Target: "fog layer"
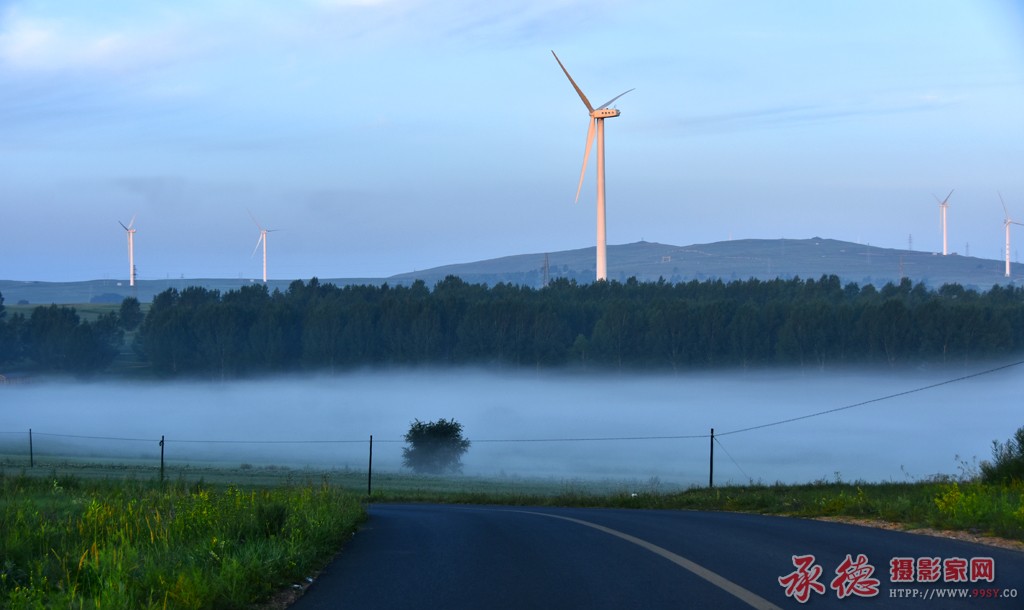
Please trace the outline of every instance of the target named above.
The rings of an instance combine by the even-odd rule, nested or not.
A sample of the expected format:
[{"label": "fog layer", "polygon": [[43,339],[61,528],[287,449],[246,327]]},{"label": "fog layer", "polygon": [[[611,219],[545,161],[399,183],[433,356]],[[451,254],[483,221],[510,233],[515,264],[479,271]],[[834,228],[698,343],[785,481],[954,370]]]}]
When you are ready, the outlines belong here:
[{"label": "fog layer", "polygon": [[[374,470],[400,470],[402,437],[413,419],[456,418],[473,444],[463,459],[465,474],[594,479],[659,479],[680,484],[707,484],[711,428],[716,429],[715,482],[805,482],[820,479],[899,481],[941,473],[958,474],[958,460],[988,459],[993,439],[1005,440],[1024,422],[1019,405],[1024,379],[1018,366],[918,391],[911,391],[983,370],[969,370],[837,373],[797,371],[698,373],[674,376],[505,373],[461,369],[366,372],[311,378],[282,378],[212,383],[45,383],[0,387],[0,439],[4,452],[27,452],[27,430],[32,427],[36,453],[158,460],[160,436],[166,437],[166,457],[172,462],[220,461],[232,467],[243,463],[366,469],[369,436],[374,435]],[[873,402],[809,418],[737,433],[730,432],[866,402]]]}]

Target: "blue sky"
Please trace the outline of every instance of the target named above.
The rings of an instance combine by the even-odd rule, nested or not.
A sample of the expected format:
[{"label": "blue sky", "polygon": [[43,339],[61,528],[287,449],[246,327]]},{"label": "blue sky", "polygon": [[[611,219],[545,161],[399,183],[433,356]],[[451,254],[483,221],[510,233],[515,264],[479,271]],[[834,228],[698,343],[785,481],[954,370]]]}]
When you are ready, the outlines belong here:
[{"label": "blue sky", "polygon": [[[587,128],[586,110],[549,53],[553,48],[593,103],[636,88],[615,103],[623,114],[607,122],[608,238],[610,245],[646,240],[681,245],[745,238],[834,238],[886,247],[941,251],[938,197],[956,188],[949,205],[950,250],[999,259],[1004,239],[999,191],[1013,215],[1024,221],[1024,4],[1010,0],[800,1],[352,0],[0,1],[0,279],[60,281],[127,278],[127,246],[121,223],[135,217],[138,278],[259,277],[260,258],[250,256],[259,236],[249,211],[269,230],[269,275],[272,279],[370,277],[515,254],[587,247],[594,245],[594,158],[578,204],[573,203]],[[1024,250],[1024,226],[1013,237]]]}]

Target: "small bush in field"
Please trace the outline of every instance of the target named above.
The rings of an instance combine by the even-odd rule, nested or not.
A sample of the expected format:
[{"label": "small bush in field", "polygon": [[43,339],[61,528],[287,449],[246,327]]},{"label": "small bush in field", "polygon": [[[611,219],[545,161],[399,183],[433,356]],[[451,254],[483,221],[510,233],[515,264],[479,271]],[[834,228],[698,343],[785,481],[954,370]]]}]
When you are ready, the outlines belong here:
[{"label": "small bush in field", "polygon": [[405,436],[405,441],[411,446],[403,448],[403,465],[417,473],[440,474],[447,472],[461,472],[461,456],[469,449],[470,441],[464,438],[462,432],[462,425],[455,420],[440,419],[435,422],[423,422],[416,419]]}]

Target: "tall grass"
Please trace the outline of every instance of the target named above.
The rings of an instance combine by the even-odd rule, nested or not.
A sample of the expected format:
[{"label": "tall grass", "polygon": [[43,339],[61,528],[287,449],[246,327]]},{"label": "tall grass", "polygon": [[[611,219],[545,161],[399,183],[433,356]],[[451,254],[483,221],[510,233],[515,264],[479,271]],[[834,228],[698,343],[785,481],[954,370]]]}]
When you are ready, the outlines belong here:
[{"label": "tall grass", "polygon": [[0,607],[15,609],[72,608],[148,608],[223,609],[246,608],[321,567],[366,516],[359,497],[323,482],[258,489],[183,483],[166,484],[132,481],[87,481],[69,478],[0,475]]}]

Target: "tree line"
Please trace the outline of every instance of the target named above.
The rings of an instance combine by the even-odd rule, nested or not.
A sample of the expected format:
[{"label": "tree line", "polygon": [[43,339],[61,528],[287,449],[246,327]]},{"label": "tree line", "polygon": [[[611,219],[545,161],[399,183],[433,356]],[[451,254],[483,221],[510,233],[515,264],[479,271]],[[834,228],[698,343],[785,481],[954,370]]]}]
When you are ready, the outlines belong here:
[{"label": "tree line", "polygon": [[[882,286],[844,284],[834,275],[813,279],[665,282],[614,281],[579,284],[562,278],[541,289],[509,284],[469,284],[452,275],[430,289],[421,281],[408,286],[338,285],[297,279],[284,292],[256,284],[222,293],[197,286],[158,294],[134,336],[133,351],[159,375],[226,377],[275,371],[334,370],[365,366],[478,364],[536,367],[583,366],[679,370],[697,367],[791,365],[896,364],[979,360],[1019,353],[1024,347],[1024,289],[997,285],[982,293],[953,283],[934,290],[907,280]],[[124,316],[140,318],[137,301],[127,299],[120,310],[90,323],[78,319],[72,307],[38,307],[27,320],[19,314],[5,320],[0,300],[0,363],[24,362],[46,369],[89,373],[108,366],[131,322]]]},{"label": "tree line", "polygon": [[8,316],[0,293],[0,374],[12,367],[41,371],[87,375],[106,370],[117,355],[124,340],[125,331],[134,329],[142,320],[141,306],[135,298],[124,299],[118,312],[112,311],[101,315],[91,322],[83,319],[73,307],[53,305],[35,307],[29,316],[19,313]]}]

